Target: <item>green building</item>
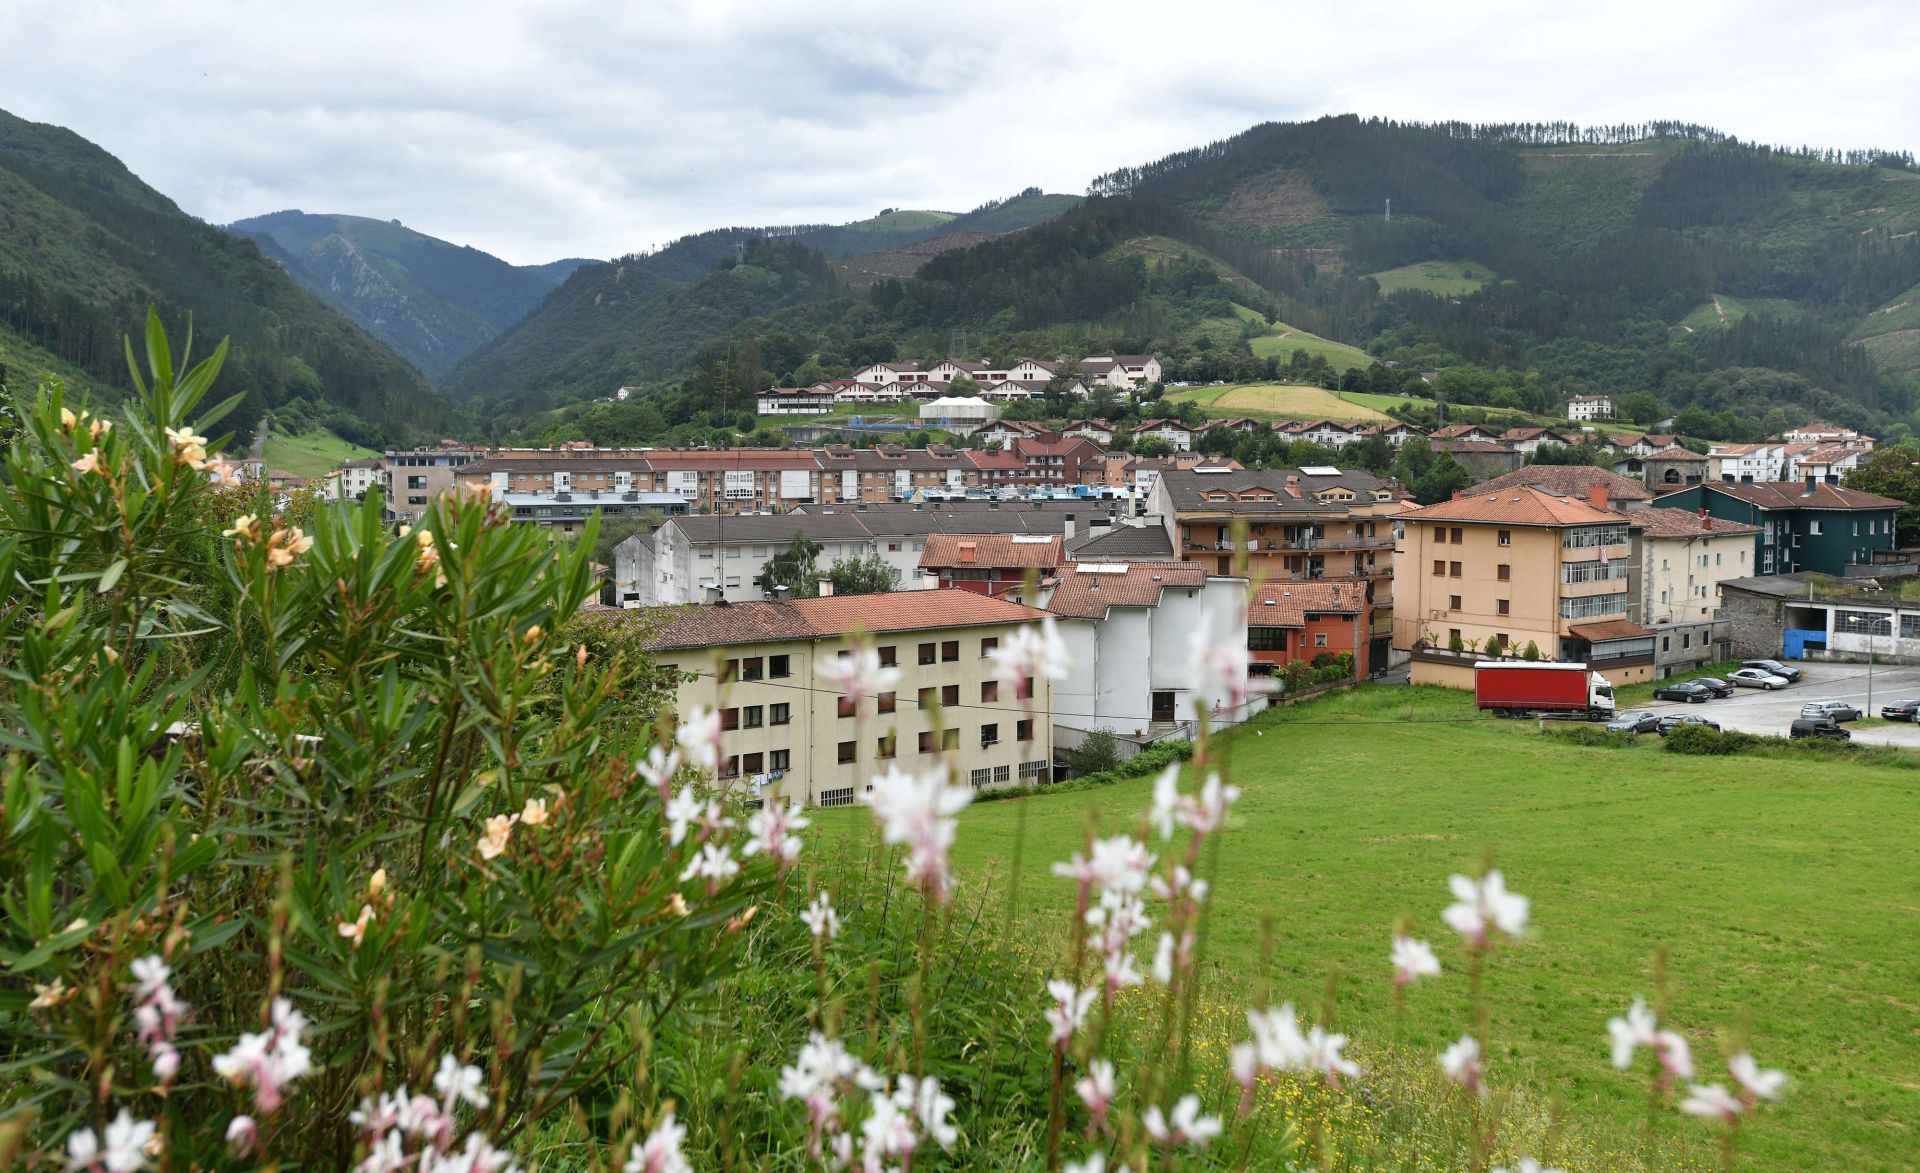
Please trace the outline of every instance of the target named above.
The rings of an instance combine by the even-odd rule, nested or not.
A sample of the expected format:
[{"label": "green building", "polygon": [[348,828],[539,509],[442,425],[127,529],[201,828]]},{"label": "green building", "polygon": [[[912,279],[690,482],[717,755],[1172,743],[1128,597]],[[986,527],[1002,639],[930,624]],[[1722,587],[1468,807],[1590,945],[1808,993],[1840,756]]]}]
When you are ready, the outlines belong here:
[{"label": "green building", "polygon": [[1894,543],[1894,519],[1903,502],[1810,479],[1806,482],[1704,483],[1657,495],[1652,506],[1706,512],[1711,517],[1758,526],[1754,564],[1762,575],[1814,572],[1843,577],[1850,565],[1868,565],[1886,561]]}]

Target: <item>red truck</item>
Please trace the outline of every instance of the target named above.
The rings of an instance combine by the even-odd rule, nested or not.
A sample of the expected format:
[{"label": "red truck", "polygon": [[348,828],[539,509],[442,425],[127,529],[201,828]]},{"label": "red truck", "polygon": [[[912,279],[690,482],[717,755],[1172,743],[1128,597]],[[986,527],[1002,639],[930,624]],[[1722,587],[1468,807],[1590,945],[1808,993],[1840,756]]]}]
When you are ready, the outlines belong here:
[{"label": "red truck", "polygon": [[1589,671],[1585,663],[1529,662],[1479,662],[1475,666],[1476,707],[1506,718],[1546,715],[1593,720],[1611,720],[1615,711],[1613,688],[1604,676]]}]

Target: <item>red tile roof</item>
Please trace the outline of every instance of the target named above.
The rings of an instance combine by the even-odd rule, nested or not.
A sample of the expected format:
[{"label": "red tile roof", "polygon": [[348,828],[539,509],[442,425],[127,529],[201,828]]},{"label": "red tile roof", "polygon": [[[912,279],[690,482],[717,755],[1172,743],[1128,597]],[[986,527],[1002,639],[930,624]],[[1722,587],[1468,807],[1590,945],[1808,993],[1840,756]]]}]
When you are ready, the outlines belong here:
[{"label": "red tile roof", "polygon": [[1061,562],[1062,535],[1050,535],[1041,540],[1041,535],[985,534],[937,534],[928,535],[920,564],[922,569],[936,569],[946,567],[969,567],[993,569],[1034,569],[1051,570]]},{"label": "red tile roof", "polygon": [[1157,606],[1163,590],[1168,587],[1190,588],[1204,586],[1208,577],[1206,569],[1197,563],[1170,561],[1145,561],[1120,564],[1089,561],[1063,567],[1045,607],[1056,615],[1076,618],[1102,618],[1112,606]]},{"label": "red tile roof", "polygon": [[1652,508],[1634,511],[1633,518],[1649,538],[1720,536],[1758,533],[1761,527],[1748,524],[1710,517],[1702,517],[1692,512],[1676,508]]},{"label": "red tile roof", "polygon": [[1517,486],[1490,492],[1481,489],[1470,490],[1451,500],[1402,513],[1398,520],[1417,524],[1426,521],[1465,521],[1517,525],[1559,526],[1621,523],[1627,520],[1622,514],[1596,508],[1583,497],[1577,498],[1530,486]]},{"label": "red tile roof", "polygon": [[1543,465],[1535,464],[1522,467],[1474,486],[1466,492],[1471,495],[1523,486],[1531,486],[1552,490],[1567,496],[1585,497],[1595,485],[1607,487],[1610,500],[1649,500],[1653,496],[1642,483],[1601,468],[1581,465]]},{"label": "red tile roof", "polygon": [[1846,489],[1823,482],[1816,482],[1810,495],[1801,481],[1744,483],[1707,482],[1705,488],[1733,496],[1763,508],[1802,508],[1838,510],[1898,509],[1906,504],[1898,500],[1861,491]]},{"label": "red tile roof", "polygon": [[769,601],[722,604],[696,604],[621,612],[658,625],[647,641],[648,650],[695,649],[745,643],[797,641],[866,633],[900,632],[1023,622],[1044,617],[1045,611],[957,588],[799,599],[784,603]]},{"label": "red tile roof", "polygon": [[1249,627],[1303,627],[1306,613],[1358,614],[1365,609],[1365,587],[1363,583],[1347,581],[1265,583],[1254,592],[1249,604],[1247,620]]},{"label": "red tile roof", "polygon": [[1648,638],[1656,634],[1653,630],[1626,620],[1608,620],[1591,623],[1573,624],[1567,629],[1574,637],[1591,642],[1602,642],[1634,638]]}]

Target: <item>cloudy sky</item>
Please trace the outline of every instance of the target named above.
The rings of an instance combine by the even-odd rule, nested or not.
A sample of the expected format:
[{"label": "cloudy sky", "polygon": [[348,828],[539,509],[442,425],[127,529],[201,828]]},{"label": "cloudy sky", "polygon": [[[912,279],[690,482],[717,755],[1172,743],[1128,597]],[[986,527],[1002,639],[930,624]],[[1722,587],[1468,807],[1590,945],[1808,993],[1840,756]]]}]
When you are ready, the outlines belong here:
[{"label": "cloudy sky", "polygon": [[1920,24],[1904,2],[1742,0],[1398,3],[1253,0],[996,0],[815,3],[715,0],[0,0],[0,109],[69,127],[106,148],[192,213],[219,222],[289,207],[387,218],[524,263],[570,255],[613,256],[717,225],[854,220],[890,206],[962,210],[1031,185],[1077,193],[1094,174],[1232,134],[1254,123],[1347,112],[1417,119],[1622,121],[1666,117],[1704,122],[1759,141],[1920,149]]}]

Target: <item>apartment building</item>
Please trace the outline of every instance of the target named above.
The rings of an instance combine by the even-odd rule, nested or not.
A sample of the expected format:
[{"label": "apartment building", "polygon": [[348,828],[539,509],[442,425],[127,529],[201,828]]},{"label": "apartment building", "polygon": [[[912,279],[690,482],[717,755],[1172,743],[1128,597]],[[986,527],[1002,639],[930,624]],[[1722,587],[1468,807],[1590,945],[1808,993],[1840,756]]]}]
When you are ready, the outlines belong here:
[{"label": "apartment building", "polygon": [[1754,572],[1761,575],[1813,572],[1842,576],[1881,563],[1893,548],[1895,516],[1904,502],[1827,483],[1810,476],[1798,482],[1742,483],[1708,482],[1660,495],[1653,505],[1694,513],[1703,510],[1712,517],[1757,527]]},{"label": "apartment building", "polygon": [[1364,583],[1352,580],[1260,584],[1249,599],[1246,621],[1250,660],[1269,674],[1297,661],[1311,664],[1322,655],[1352,654],[1356,680],[1366,677],[1368,637],[1365,624],[1368,609]]},{"label": "apartment building", "polygon": [[1569,419],[1578,422],[1608,420],[1614,418],[1614,404],[1610,397],[1605,395],[1577,395],[1569,398],[1567,406],[1567,415]]},{"label": "apartment building", "polygon": [[1020,590],[1031,579],[1048,578],[1063,559],[1063,536],[1054,534],[965,534],[939,533],[928,535],[918,568],[922,579],[943,588],[961,589],[1003,597]]},{"label": "apartment building", "polygon": [[1721,615],[1720,584],[1753,575],[1757,526],[1674,509],[1641,509],[1633,515],[1642,535],[1642,620],[1656,632],[1655,676],[1661,678],[1684,673],[1723,658],[1731,645],[1730,633]]},{"label": "apartment building", "polygon": [[[1025,605],[964,591],[934,591],[669,608],[644,614],[653,631],[646,645],[659,665],[684,674],[673,701],[678,714],[700,707],[719,712],[724,741],[721,774],[763,800],[796,799],[807,805],[849,805],[862,801],[874,775],[892,765],[919,770],[944,761],[956,780],[979,788],[1050,781],[1053,773],[1052,683],[1043,677],[1032,680],[1025,705],[996,676],[992,652],[1045,614]],[[857,713],[819,674],[820,667],[864,644],[901,673],[897,687]]]},{"label": "apartment building", "polygon": [[444,447],[437,449],[426,449],[386,452],[382,458],[384,487],[389,513],[411,521],[420,518],[435,498],[462,486],[466,473],[481,457],[481,453],[461,448]]},{"label": "apartment building", "polygon": [[1584,499],[1528,484],[1494,490],[1470,489],[1447,501],[1400,514],[1401,537],[1396,552],[1394,647],[1412,654],[1412,681],[1470,688],[1475,655],[1520,652],[1531,642],[1545,659],[1588,663],[1618,685],[1652,678],[1656,634],[1641,624],[1640,535],[1629,515],[1612,510],[1606,487],[1597,484]]}]

